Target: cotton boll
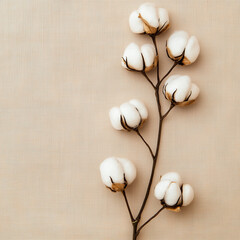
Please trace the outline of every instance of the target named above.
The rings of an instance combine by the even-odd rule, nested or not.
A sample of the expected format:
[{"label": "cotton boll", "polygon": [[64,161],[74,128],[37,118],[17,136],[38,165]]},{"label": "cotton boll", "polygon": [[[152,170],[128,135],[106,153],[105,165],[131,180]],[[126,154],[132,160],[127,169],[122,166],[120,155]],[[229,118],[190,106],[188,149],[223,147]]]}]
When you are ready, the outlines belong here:
[{"label": "cotton boll", "polygon": [[169,27],[169,16],[167,10],[163,8],[158,8],[159,24],[159,29],[161,29],[161,32],[165,30]]},{"label": "cotton boll", "polygon": [[179,174],[175,172],[170,172],[168,173],[163,175],[154,190],[154,194],[157,199],[160,200],[162,205],[167,209],[175,212],[179,212],[182,206],[186,206],[190,204],[192,201],[194,197],[194,192],[192,187],[188,184],[182,184],[182,180]]},{"label": "cotton boll", "polygon": [[138,111],[139,112],[142,119],[142,120],[146,120],[148,117],[148,111],[144,104],[140,101],[136,99],[133,99],[128,102],[131,103]]},{"label": "cotton boll", "polygon": [[143,3],[139,8],[139,16],[143,22],[144,24],[144,29],[147,34],[155,34],[157,31],[159,24],[157,11],[155,5],[151,3]]},{"label": "cotton boll", "polygon": [[168,188],[171,182],[171,180],[161,180],[156,186],[154,190],[154,194],[155,196],[158,200],[162,200],[163,199]]},{"label": "cotton boll", "polygon": [[[101,163],[100,168],[101,177],[103,182],[107,187],[112,188],[112,182],[113,180],[114,183],[118,183],[123,184],[124,182],[124,173],[123,168],[121,164],[118,160],[118,159],[114,157],[111,157],[106,159]],[[111,182],[111,177],[112,179],[112,180]]]},{"label": "cotton boll", "polygon": [[190,186],[192,185],[187,184],[183,184],[182,192],[183,204],[182,206],[186,206],[190,204],[194,198],[194,192],[192,187]]},{"label": "cotton boll", "polygon": [[137,172],[136,174],[136,168],[132,162],[127,159],[123,158],[118,158],[119,161],[122,165],[125,176],[125,178],[127,182],[127,184],[130,184],[135,180]]},{"label": "cotton boll", "polygon": [[133,163],[127,159],[121,158],[112,157],[105,159],[100,165],[100,171],[102,180],[105,185],[113,191],[115,192],[119,191],[123,191],[126,187],[127,185],[131,184],[134,180],[136,176],[136,169]]},{"label": "cotton boll", "polygon": [[186,76],[179,76],[173,79],[169,80],[167,85],[165,85],[166,87],[166,95],[169,100],[173,100],[177,103],[183,102],[186,98],[187,97],[191,87],[191,81],[190,77],[185,75]]},{"label": "cotton boll", "polygon": [[177,183],[179,186],[179,188],[182,184],[182,180],[180,175],[176,172],[170,172],[165,174],[161,177],[161,181],[169,180],[169,181]]},{"label": "cotton boll", "polygon": [[197,58],[200,52],[200,47],[197,39],[194,35],[189,38],[188,34],[184,31],[177,31],[172,34],[169,38],[167,42],[167,53],[170,58],[176,62],[181,65],[188,65],[194,62]]},{"label": "cotton boll", "polygon": [[134,43],[130,43],[126,48],[123,55],[122,64],[125,68],[128,68],[141,71],[142,69],[143,71],[143,61],[140,49],[138,45]]},{"label": "cotton boll", "polygon": [[171,35],[167,41],[167,49],[168,53],[171,58],[175,58],[181,56],[187,44],[187,42],[189,37],[187,32],[183,31],[176,31]]},{"label": "cotton boll", "polygon": [[109,114],[111,124],[113,127],[114,128],[117,130],[123,130],[123,128],[121,124],[121,112],[119,108],[118,107],[114,107],[110,109]]},{"label": "cotton boll", "polygon": [[141,126],[147,118],[148,116],[148,111],[145,105],[140,101],[136,99],[133,99],[128,102],[124,103],[119,107],[114,107],[110,109],[109,114],[111,125],[117,130],[124,130],[124,129],[129,131],[131,130],[135,130]]},{"label": "cotton boll", "polygon": [[157,65],[156,51],[153,45],[154,44],[143,44],[141,48],[141,52],[143,56],[145,65],[145,72],[149,71],[154,67]]},{"label": "cotton boll", "polygon": [[194,62],[197,58],[200,52],[200,48],[197,38],[195,36],[191,36],[188,41],[186,46],[184,56],[183,63],[184,65],[188,65]]},{"label": "cotton boll", "polygon": [[163,8],[156,8],[154,4],[152,3],[143,3],[139,8],[139,9],[132,12],[129,17],[129,25],[132,32],[137,33],[145,33],[151,35],[157,35],[169,28],[169,18],[167,10]]},{"label": "cotton boll", "polygon": [[[174,101],[178,103],[179,102],[183,102],[186,98],[187,97],[190,90],[191,84],[191,80],[189,76],[183,75],[185,76],[181,76],[176,79],[172,83],[167,86],[168,91],[169,91],[175,94],[174,95]],[[175,93],[174,92],[176,89],[177,91]]]},{"label": "cotton boll", "polygon": [[198,96],[200,91],[197,85],[193,83],[191,83],[191,80],[189,76],[174,75],[170,77],[169,77],[167,81],[165,83],[163,87],[163,93],[166,99],[171,100],[172,104],[180,106],[185,106],[190,104],[194,102],[194,101]]},{"label": "cotton boll", "polygon": [[146,44],[142,45],[141,50],[138,45],[134,43],[130,43],[126,48],[123,55],[122,60],[122,66],[127,69],[130,70],[139,71],[143,71],[147,72],[153,69],[157,64],[158,58],[156,55],[156,51],[153,44]]},{"label": "cotton boll", "polygon": [[168,78],[165,83],[163,87],[163,93],[166,99],[170,100],[171,102],[172,98],[172,95],[174,91],[173,92],[169,92],[169,89],[167,93],[166,90],[167,86],[171,84],[174,80],[180,77],[182,75],[176,75],[178,74],[174,75],[173,75]]},{"label": "cotton boll", "polygon": [[181,191],[179,185],[176,183],[171,183],[166,192],[165,197],[164,195],[164,200],[166,204],[166,205],[171,206],[177,205],[176,204],[181,195]]},{"label": "cotton boll", "polygon": [[120,110],[124,118],[124,122],[126,125],[126,127],[135,128],[137,128],[141,122],[141,118],[139,113],[135,107],[131,104],[129,103],[125,103],[120,106]]},{"label": "cotton boll", "polygon": [[129,24],[130,28],[133,33],[144,33],[144,25],[142,21],[139,17],[139,12],[135,10],[136,11],[133,11],[130,15],[129,20]]}]

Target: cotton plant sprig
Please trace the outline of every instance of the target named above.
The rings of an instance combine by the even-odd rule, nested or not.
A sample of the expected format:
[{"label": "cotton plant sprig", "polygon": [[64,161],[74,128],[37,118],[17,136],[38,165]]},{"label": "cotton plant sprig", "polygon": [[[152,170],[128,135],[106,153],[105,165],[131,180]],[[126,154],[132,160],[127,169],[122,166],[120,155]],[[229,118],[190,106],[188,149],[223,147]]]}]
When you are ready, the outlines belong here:
[{"label": "cotton plant sprig", "polygon": [[[130,160],[124,158],[114,157],[107,158],[101,163],[100,168],[101,177],[103,182],[107,188],[114,192],[121,192],[126,203],[133,229],[132,239],[136,240],[142,229],[164,209],[179,212],[181,208],[190,204],[194,197],[194,191],[190,184],[183,184],[182,180],[179,174],[175,172],[170,172],[162,176],[159,182],[155,185],[154,195],[161,205],[158,211],[146,221],[140,225],[141,217],[147,203],[152,185],[157,161],[159,153],[162,126],[165,119],[173,108],[176,106],[182,107],[191,104],[197,99],[200,90],[196,84],[192,82],[190,76],[176,74],[171,76],[162,84],[167,77],[177,65],[189,65],[195,62],[200,52],[199,42],[195,36],[190,36],[184,31],[175,31],[169,38],[166,43],[166,52],[168,57],[173,60],[173,64],[169,71],[161,78],[159,70],[159,55],[156,41],[156,37],[169,28],[170,24],[168,13],[166,9],[160,8],[156,8],[154,4],[150,3],[145,3],[140,6],[138,10],[133,11],[130,15],[129,20],[129,25],[132,32],[138,34],[144,34],[152,39],[152,44],[146,44],[139,46],[135,43],[130,43],[126,48],[122,57],[122,66],[130,71],[142,74],[152,87],[155,95],[157,105],[159,121],[158,126],[158,133],[154,150],[139,131],[148,117],[148,110],[142,101],[134,99],[112,108],[109,113],[110,121],[113,128],[117,130],[130,131],[135,132],[141,139],[149,151],[152,159],[152,167],[150,177],[140,209],[136,215],[133,214],[128,201],[126,193],[126,188],[135,180],[137,173],[136,168]],[[164,114],[161,107],[160,94],[161,92],[170,103],[169,108]],[[148,77],[147,72],[152,70],[156,67],[157,82],[155,83]]]}]

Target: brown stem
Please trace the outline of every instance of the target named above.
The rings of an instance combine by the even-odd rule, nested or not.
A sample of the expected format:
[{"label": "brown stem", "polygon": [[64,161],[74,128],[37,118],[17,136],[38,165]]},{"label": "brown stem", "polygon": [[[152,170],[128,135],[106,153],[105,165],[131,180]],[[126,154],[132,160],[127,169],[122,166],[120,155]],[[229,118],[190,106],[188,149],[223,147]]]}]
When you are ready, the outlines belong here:
[{"label": "brown stem", "polygon": [[130,217],[131,221],[134,222],[134,218],[131,211],[128,201],[125,190],[123,190],[122,193],[124,197],[126,205],[127,205],[127,207]]},{"label": "brown stem", "polygon": [[159,83],[160,82],[159,67],[159,57],[158,50],[156,42],[156,36],[154,35],[152,36],[151,37],[155,48],[156,54],[157,58],[158,56],[157,63],[157,82]]},{"label": "brown stem", "polygon": [[137,236],[139,234],[142,228],[146,225],[160,213],[165,207],[164,205],[162,208],[161,208],[150,218],[141,226],[139,228],[137,232]]},{"label": "brown stem", "polygon": [[137,128],[136,130],[135,130],[138,135],[139,137],[140,135],[140,137],[149,150],[152,157],[154,157],[153,151],[152,150],[150,146],[146,141]]},{"label": "brown stem", "polygon": [[147,202],[151,187],[154,175],[156,165],[156,161],[155,158],[153,160],[151,173],[147,189],[144,199],[139,212],[137,216],[136,220],[140,221],[142,213],[145,207],[146,203]]},{"label": "brown stem", "polygon": [[156,160],[157,159],[159,151],[160,145],[161,134],[162,126],[162,122],[163,120],[161,111],[161,107],[159,93],[158,89],[156,89],[155,94],[158,108],[159,120],[158,134],[157,141],[155,156]]},{"label": "brown stem", "polygon": [[138,235],[137,230],[137,228],[138,222],[134,223],[133,224],[133,238],[131,239],[136,240]]}]

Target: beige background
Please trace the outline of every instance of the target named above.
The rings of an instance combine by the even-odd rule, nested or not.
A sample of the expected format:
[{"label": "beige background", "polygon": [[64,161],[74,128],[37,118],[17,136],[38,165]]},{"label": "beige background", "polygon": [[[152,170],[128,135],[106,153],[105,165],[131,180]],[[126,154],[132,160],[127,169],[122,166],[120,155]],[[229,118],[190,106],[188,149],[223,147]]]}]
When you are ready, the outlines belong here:
[{"label": "beige background", "polygon": [[[143,1],[89,0],[0,0],[0,184],[0,240],[23,239],[69,240],[73,239],[88,240],[120,240],[131,239],[131,227],[126,209],[121,195],[110,193],[100,181],[99,164],[105,158],[112,155],[126,157],[134,161],[138,169],[138,179],[128,188],[127,192],[134,214],[139,209],[145,190],[150,168],[150,160],[149,153],[134,133],[117,132],[111,128],[108,118],[108,111],[111,106],[117,105],[134,97],[143,100],[149,108],[150,117],[142,130],[143,134],[153,146],[156,138],[157,113],[152,90],[142,76],[121,69],[120,60],[124,47],[133,40],[139,44],[151,41],[148,37],[135,35],[128,30],[128,17],[131,11],[139,6]],[[185,108],[175,108],[164,124],[160,157],[154,182],[155,186],[160,175],[168,171],[178,171],[183,177],[184,181],[193,185],[196,195],[194,203],[178,214],[165,211],[143,231],[139,240],[176,239],[181,240],[240,239],[239,223],[240,219],[239,203],[240,199],[240,157],[239,153],[240,123],[239,103],[240,85],[239,72],[240,34],[239,22],[240,0],[195,1],[191,0],[155,1],[157,5],[168,8],[171,19],[172,28],[157,39],[160,50],[160,70],[162,76],[173,63],[166,56],[164,47],[167,37],[175,30],[182,29],[197,36],[201,45],[201,55],[196,63],[187,67],[178,66],[173,73],[189,74],[201,89],[201,95],[196,104]],[[152,195],[142,218],[146,219],[159,209],[159,203]],[[168,103],[163,99],[165,108]]]}]

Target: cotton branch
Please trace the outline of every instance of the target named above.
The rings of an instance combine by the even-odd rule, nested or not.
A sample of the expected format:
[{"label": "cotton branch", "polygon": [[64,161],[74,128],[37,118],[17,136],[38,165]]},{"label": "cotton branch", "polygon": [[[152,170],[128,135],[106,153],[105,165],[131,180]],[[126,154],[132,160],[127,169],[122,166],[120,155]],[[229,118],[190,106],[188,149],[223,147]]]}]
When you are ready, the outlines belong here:
[{"label": "cotton branch", "polygon": [[[158,112],[158,125],[156,145],[154,150],[141,134],[138,129],[148,117],[148,112],[146,106],[139,100],[133,99],[120,105],[119,107],[114,107],[110,110],[109,115],[112,126],[117,130],[135,131],[149,151],[153,161],[150,176],[144,198],[136,218],[133,217],[125,191],[126,187],[133,182],[136,176],[136,169],[133,163],[127,159],[112,157],[104,160],[100,166],[102,180],[108,189],[114,192],[122,192],[130,217],[133,228],[132,240],[136,240],[141,230],[165,208],[171,209],[177,211],[183,206],[190,204],[194,197],[194,192],[192,187],[188,184],[183,184],[179,174],[172,172],[163,175],[160,181],[155,187],[154,196],[164,205],[157,212],[138,228],[139,223],[150,193],[160,149],[161,135],[163,122],[175,105],[184,106],[193,103],[199,95],[199,89],[197,85],[191,81],[189,76],[174,75],[169,77],[165,82],[163,88],[163,93],[166,99],[171,102],[169,109],[163,114],[159,92],[162,83],[177,65],[188,65],[194,63],[200,53],[200,47],[197,38],[188,34],[184,31],[176,31],[169,37],[166,43],[166,49],[167,55],[174,63],[167,73],[160,79],[159,60],[159,55],[156,38],[160,33],[168,29],[169,25],[169,18],[167,10],[163,8],[156,8],[152,3],[145,3],[140,6],[138,10],[133,11],[130,15],[129,20],[129,25],[132,32],[139,34],[145,34],[152,39],[153,44],[145,44],[141,46],[135,43],[131,43],[125,48],[122,59],[122,66],[128,70],[142,74],[153,88]],[[148,77],[147,72],[155,68],[156,66],[157,80],[156,84]],[[164,178],[170,180],[168,188],[164,185]]]}]

